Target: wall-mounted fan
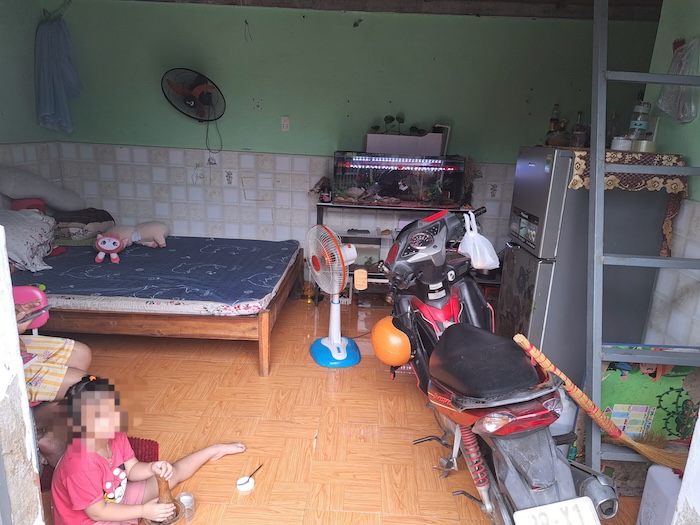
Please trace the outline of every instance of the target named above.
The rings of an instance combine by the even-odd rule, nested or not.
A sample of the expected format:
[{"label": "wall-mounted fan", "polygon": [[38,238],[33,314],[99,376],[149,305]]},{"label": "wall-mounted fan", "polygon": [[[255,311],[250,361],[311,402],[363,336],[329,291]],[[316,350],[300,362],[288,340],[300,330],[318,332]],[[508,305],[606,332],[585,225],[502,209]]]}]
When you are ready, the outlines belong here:
[{"label": "wall-mounted fan", "polygon": [[184,114],[201,122],[215,121],[223,115],[226,107],[224,96],[214,82],[199,72],[185,68],[175,68],[167,71],[163,76],[161,82],[162,90],[167,100],[178,110]]},{"label": "wall-mounted fan", "polygon": [[313,342],[310,349],[311,356],[320,365],[333,368],[338,368],[352,366],[360,362],[360,353],[357,344],[351,339],[341,336],[340,329],[340,302],[339,295],[348,282],[349,272],[348,266],[355,262],[357,255],[355,247],[351,244],[343,244],[340,238],[330,229],[322,225],[314,225],[307,234],[307,258],[310,275],[322,290],[331,295],[329,327],[329,335]]}]

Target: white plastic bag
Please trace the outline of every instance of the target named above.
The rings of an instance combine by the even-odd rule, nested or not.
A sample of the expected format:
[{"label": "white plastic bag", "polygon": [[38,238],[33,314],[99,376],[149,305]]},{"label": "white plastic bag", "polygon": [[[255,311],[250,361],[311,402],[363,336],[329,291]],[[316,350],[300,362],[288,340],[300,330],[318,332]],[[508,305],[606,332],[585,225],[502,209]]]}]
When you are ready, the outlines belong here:
[{"label": "white plastic bag", "polygon": [[[693,121],[697,117],[698,95],[698,88],[690,86],[664,85],[661,89],[658,101],[658,107],[677,122],[686,123]],[[667,74],[686,75],[698,75],[700,42],[696,36],[689,43],[681,45],[674,51],[672,62]]]},{"label": "white plastic bag", "polygon": [[489,270],[499,268],[499,259],[493,246],[487,238],[478,233],[476,219],[472,211],[464,214],[466,232],[459,245],[458,252],[463,255],[470,257],[472,265],[476,270]]}]

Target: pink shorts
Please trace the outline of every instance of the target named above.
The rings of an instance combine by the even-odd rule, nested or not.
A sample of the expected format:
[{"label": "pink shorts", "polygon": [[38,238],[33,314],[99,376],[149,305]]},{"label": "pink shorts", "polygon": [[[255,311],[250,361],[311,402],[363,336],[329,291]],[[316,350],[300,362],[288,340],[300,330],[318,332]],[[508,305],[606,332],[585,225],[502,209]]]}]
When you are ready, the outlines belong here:
[{"label": "pink shorts", "polygon": [[[135,505],[139,505],[143,503],[146,485],[146,480],[139,481],[129,481],[126,486],[125,492],[120,504]],[[135,520],[119,522],[108,521],[110,522],[100,521],[92,522],[96,525],[129,525],[136,524],[140,521],[137,519]]]}]

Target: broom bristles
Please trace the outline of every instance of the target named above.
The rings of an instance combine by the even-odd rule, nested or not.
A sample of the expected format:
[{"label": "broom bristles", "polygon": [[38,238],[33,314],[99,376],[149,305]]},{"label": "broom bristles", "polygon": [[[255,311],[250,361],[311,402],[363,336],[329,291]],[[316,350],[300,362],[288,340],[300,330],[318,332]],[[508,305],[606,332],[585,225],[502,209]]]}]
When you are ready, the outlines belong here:
[{"label": "broom bristles", "polygon": [[673,469],[684,470],[687,462],[688,452],[674,452],[655,447],[655,446],[635,441],[624,433],[617,438],[612,439],[633,450],[652,462],[656,464],[662,465]]}]

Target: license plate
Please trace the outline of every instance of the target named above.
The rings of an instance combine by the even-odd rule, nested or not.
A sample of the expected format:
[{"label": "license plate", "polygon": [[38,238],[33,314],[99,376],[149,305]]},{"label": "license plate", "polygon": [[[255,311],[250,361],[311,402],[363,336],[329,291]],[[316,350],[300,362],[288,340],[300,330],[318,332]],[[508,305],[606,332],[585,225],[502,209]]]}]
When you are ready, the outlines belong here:
[{"label": "license plate", "polygon": [[587,497],[582,497],[573,499],[523,510],[514,512],[514,517],[515,525],[600,525],[600,521],[597,515],[591,499]]}]

